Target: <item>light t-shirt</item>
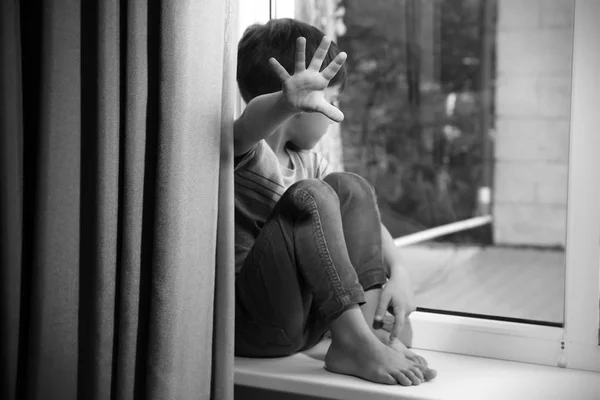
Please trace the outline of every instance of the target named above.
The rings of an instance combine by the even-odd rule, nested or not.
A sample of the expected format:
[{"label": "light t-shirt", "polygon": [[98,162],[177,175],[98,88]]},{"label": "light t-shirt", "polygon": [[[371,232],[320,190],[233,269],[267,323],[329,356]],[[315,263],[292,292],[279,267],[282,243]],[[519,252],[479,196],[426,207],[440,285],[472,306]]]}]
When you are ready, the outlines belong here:
[{"label": "light t-shirt", "polygon": [[279,163],[278,158],[265,140],[261,140],[252,150],[236,159],[234,174],[235,212],[235,269],[237,274],[266,221],[271,214],[276,204],[287,189],[294,183],[304,179],[312,178],[323,179],[330,171],[329,165],[325,158],[313,151],[297,151],[287,150],[291,160],[292,168],[287,168]]}]

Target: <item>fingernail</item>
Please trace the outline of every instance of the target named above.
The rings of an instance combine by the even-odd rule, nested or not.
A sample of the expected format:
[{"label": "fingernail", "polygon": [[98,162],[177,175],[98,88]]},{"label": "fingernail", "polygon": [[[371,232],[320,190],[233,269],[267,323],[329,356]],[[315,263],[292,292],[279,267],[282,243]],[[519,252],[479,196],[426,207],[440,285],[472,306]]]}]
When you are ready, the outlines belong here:
[{"label": "fingernail", "polygon": [[381,315],[375,315],[374,319],[378,321],[381,321],[383,319]]}]

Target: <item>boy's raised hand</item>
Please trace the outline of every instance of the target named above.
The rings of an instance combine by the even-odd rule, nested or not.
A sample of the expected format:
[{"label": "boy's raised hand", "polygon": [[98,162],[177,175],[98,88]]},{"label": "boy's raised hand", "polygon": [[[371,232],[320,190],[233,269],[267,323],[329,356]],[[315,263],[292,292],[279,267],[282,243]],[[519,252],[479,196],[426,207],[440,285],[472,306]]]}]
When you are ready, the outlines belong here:
[{"label": "boy's raised hand", "polygon": [[282,82],[284,100],[294,109],[307,112],[319,112],[336,122],[341,122],[344,117],[343,113],[325,99],[324,91],[328,86],[329,82],[339,70],[346,60],[347,55],[343,52],[339,53],[336,57],[323,71],[319,71],[332,41],[326,37],[323,38],[307,69],[305,58],[306,41],[305,37],[298,37],[296,44],[294,75],[290,75],[276,59],[270,58],[269,63]]}]

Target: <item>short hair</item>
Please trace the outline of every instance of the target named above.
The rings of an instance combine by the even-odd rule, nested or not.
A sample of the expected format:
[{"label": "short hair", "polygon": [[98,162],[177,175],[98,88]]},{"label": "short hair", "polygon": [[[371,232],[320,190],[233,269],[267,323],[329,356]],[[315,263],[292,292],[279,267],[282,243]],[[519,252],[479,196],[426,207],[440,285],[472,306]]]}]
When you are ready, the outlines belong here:
[{"label": "short hair", "polygon": [[[282,89],[281,81],[273,71],[268,61],[273,56],[292,76],[294,69],[296,39],[301,36],[306,38],[306,63],[307,67],[325,34],[316,27],[294,19],[284,18],[282,19],[273,19],[264,24],[255,24],[247,28],[238,44],[237,75],[237,82],[242,97],[246,103],[260,95],[276,92]],[[345,87],[346,77],[345,64],[330,81],[329,86],[340,85],[342,91]],[[336,43],[332,42],[321,67],[322,71],[340,52]]]}]

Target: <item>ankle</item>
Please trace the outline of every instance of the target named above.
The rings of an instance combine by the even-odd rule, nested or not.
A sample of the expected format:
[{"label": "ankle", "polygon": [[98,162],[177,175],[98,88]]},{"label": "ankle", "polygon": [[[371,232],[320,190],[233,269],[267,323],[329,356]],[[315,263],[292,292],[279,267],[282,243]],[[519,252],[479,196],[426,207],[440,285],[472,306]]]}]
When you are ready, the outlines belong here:
[{"label": "ankle", "polygon": [[371,329],[368,325],[359,307],[355,306],[350,308],[343,313],[330,324],[330,328],[332,336],[332,341],[342,344],[344,343],[355,344],[359,341],[363,341],[372,339],[376,339]]}]

